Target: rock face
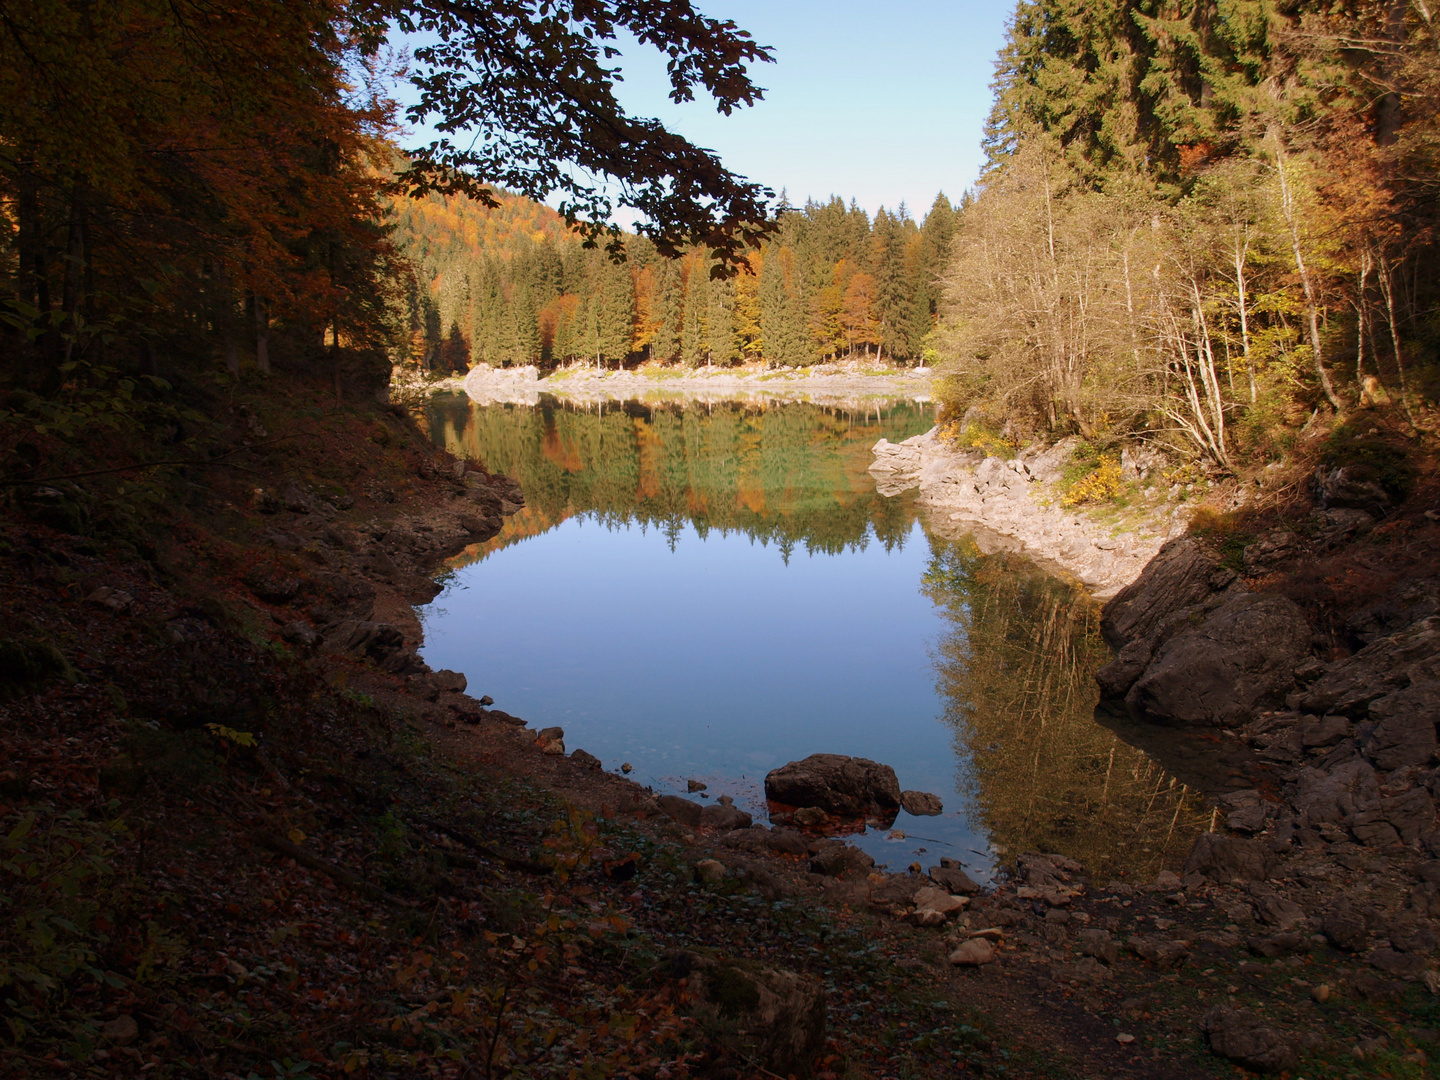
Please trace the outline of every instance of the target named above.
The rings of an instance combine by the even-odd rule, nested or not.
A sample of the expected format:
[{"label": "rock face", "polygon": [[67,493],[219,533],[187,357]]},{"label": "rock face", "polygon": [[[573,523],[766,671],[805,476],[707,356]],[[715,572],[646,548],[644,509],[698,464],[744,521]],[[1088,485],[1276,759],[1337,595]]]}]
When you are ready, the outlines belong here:
[{"label": "rock face", "polygon": [[1233,596],[1195,628],[1175,633],[1159,649],[1124,697],[1133,717],[1156,723],[1213,726],[1229,726],[1244,722],[1262,704],[1277,703],[1294,684],[1294,670],[1311,648],[1311,631],[1302,611],[1288,598],[1243,593]]},{"label": "rock face", "polygon": [[901,803],[901,793],[894,769],[867,759],[831,754],[815,754],[771,771],[764,780],[767,800],[796,808],[815,807],[839,816],[850,817],[872,816],[893,818]]},{"label": "rock face", "polygon": [[1412,686],[1440,680],[1440,615],[1418,621],[1401,632],[1374,641],[1346,660],[1333,667],[1309,688],[1297,704],[1306,713],[1336,713],[1358,718],[1365,716],[1374,702]]},{"label": "rock face", "polygon": [[1206,832],[1198,838],[1184,867],[1184,874],[1200,874],[1214,881],[1227,883],[1233,880],[1261,881],[1266,878],[1274,862],[1274,856],[1258,842]]},{"label": "rock face", "polygon": [[1177,611],[1199,603],[1232,583],[1235,575],[1226,571],[1192,537],[1181,537],[1165,543],[1139,576],[1107,602],[1102,612],[1101,632],[1114,647],[1151,635],[1163,619]]}]

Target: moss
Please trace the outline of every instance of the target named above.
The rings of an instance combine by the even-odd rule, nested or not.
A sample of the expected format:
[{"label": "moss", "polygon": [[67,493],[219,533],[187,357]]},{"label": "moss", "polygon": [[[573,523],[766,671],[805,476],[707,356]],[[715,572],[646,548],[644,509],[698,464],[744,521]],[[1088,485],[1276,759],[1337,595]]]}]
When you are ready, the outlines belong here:
[{"label": "moss", "polygon": [[1323,443],[1320,454],[1321,464],[1328,469],[1345,468],[1361,479],[1377,483],[1397,502],[1403,502],[1413,490],[1416,478],[1415,470],[1405,447],[1397,445],[1371,428],[1362,431],[1355,426],[1344,424],[1336,428]]},{"label": "moss", "polygon": [[0,639],[0,697],[38,687],[57,677],[72,682],[78,678],[78,674],[58,648],[44,639]]},{"label": "moss", "polygon": [[754,981],[737,967],[721,964],[708,973],[709,996],[720,1009],[722,1015],[732,1019],[746,1014],[758,1007],[760,1003],[759,991]]}]

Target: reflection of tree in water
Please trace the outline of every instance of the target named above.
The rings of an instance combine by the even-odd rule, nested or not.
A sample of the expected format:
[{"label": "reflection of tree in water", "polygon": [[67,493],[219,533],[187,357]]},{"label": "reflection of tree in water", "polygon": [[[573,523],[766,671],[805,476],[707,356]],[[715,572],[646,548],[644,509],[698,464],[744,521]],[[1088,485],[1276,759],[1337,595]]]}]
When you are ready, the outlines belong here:
[{"label": "reflection of tree in water", "polygon": [[649,407],[631,403],[585,408],[550,404],[535,408],[503,406],[475,407],[460,397],[433,403],[429,422],[434,441],[519,480],[526,494],[528,514],[498,539],[501,544],[576,514],[590,514],[604,524],[655,526],[673,541],[687,523],[703,536],[710,530],[739,530],[764,543],[774,542],[785,557],[798,548],[830,554],[868,543],[873,534],[888,550],[904,541],[914,520],[913,499],[877,496],[869,471],[871,446],[882,436],[896,442],[927,429],[934,420],[928,407],[905,404],[862,413],[802,404],[775,406],[692,404]]},{"label": "reflection of tree in water", "polygon": [[936,646],[934,660],[947,720],[955,728],[958,759],[970,764],[966,782],[977,827],[1010,856],[1027,851],[1060,852],[1084,862],[1092,876],[1147,876],[1182,863],[1197,835],[1210,825],[1210,814],[1199,795],[1094,720],[1098,691],[1092,674],[1111,658],[1098,633],[1098,606],[1089,598],[1014,555],[982,556],[972,543],[937,541],[922,587],[954,626]]}]

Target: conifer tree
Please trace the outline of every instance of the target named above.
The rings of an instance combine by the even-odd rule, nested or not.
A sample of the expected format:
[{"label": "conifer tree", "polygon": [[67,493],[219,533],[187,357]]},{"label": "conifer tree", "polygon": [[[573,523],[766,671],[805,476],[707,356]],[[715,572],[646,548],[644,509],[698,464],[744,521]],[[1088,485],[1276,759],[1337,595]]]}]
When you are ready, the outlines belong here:
[{"label": "conifer tree", "polygon": [[681,360],[688,367],[697,367],[705,362],[707,350],[707,331],[706,322],[709,306],[709,277],[698,259],[692,259],[686,282],[682,325]]},{"label": "conifer tree", "polygon": [[650,349],[651,358],[666,363],[673,361],[679,356],[682,318],[682,300],[678,261],[667,259],[662,261],[657,269],[654,304],[655,329],[652,334]]}]

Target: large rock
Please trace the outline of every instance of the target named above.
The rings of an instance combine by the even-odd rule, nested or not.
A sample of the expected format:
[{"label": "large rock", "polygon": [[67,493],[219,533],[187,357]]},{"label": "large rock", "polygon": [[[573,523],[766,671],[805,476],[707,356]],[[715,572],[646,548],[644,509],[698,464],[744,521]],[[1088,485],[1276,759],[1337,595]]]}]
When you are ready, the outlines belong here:
[{"label": "large rock", "polygon": [[1367,754],[1379,768],[1389,771],[1407,765],[1425,766],[1431,762],[1437,751],[1436,723],[1440,718],[1440,679],[1415,684],[1375,700],[1369,705],[1369,715],[1377,724],[1365,749]]},{"label": "large rock", "polygon": [[1299,706],[1302,711],[1317,714],[1335,713],[1360,718],[1366,715],[1372,702],[1412,686],[1440,679],[1440,615],[1419,620],[1403,631],[1375,641],[1335,666],[1312,686],[1300,699]]},{"label": "large rock", "polygon": [[1183,608],[1196,604],[1233,583],[1236,575],[1224,568],[1191,537],[1182,537],[1166,543],[1149,563],[1139,577],[1106,603],[1102,611],[1101,630],[1106,639],[1115,647],[1149,635],[1165,617]]},{"label": "large rock", "polygon": [[767,800],[797,808],[815,807],[840,816],[851,817],[879,816],[893,818],[901,803],[901,791],[893,768],[867,759],[831,754],[815,754],[771,771],[764,780]]},{"label": "large rock", "polygon": [[938,885],[952,893],[963,895],[975,895],[981,891],[981,886],[968,876],[964,870],[957,867],[936,866],[929,868],[927,872],[930,879]]},{"label": "large rock", "polygon": [[743,1057],[751,1065],[775,1075],[809,1075],[815,1057],[825,1044],[826,1002],[819,982],[798,974],[749,962],[707,958],[686,952],[667,956],[664,973],[673,978],[684,979],[692,1001],[692,1014],[709,1037]]},{"label": "large rock", "polygon": [[1260,881],[1268,877],[1275,860],[1269,849],[1256,841],[1224,836],[1214,833],[1204,833],[1198,838],[1184,867],[1184,875],[1198,874],[1218,882],[1228,882],[1233,880]]},{"label": "large rock", "polygon": [[1253,1013],[1225,1006],[1218,1006],[1206,1013],[1202,1021],[1202,1029],[1212,1051],[1217,1055],[1251,1070],[1261,1072],[1280,1072],[1293,1068],[1299,1059],[1295,1046],[1278,1031],[1265,1025]]},{"label": "large rock", "polygon": [[1126,694],[1126,705],[1137,719],[1166,724],[1230,726],[1246,721],[1258,706],[1279,698],[1293,687],[1295,668],[1311,647],[1311,631],[1302,611],[1291,600],[1273,595],[1240,594],[1229,599],[1194,629],[1178,633],[1160,647],[1150,664]]},{"label": "large rock", "polygon": [[335,625],[324,637],[321,648],[323,653],[364,657],[381,664],[404,649],[404,637],[401,631],[392,624],[356,619],[344,619]]},{"label": "large rock", "polygon": [[1373,768],[1357,756],[1336,764],[1329,772],[1318,768],[1304,768],[1298,775],[1291,801],[1296,808],[1306,813],[1311,824],[1338,823],[1354,814],[1375,804],[1380,798],[1378,779]]}]

